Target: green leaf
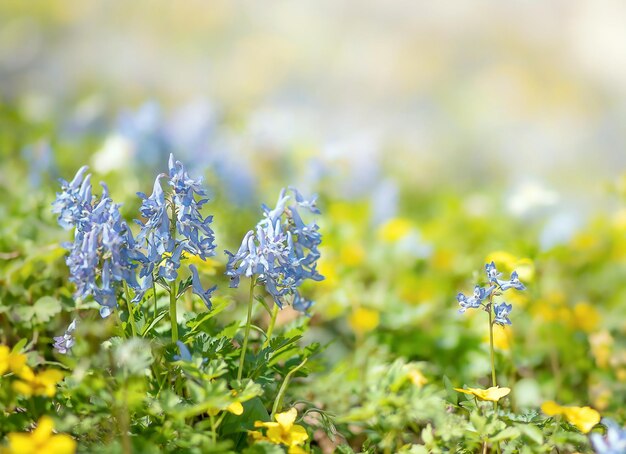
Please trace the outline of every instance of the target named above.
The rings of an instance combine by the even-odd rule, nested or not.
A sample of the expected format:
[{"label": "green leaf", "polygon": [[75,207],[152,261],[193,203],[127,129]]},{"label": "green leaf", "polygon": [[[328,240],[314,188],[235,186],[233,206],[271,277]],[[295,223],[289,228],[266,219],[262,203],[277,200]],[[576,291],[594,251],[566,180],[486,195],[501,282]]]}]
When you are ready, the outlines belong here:
[{"label": "green leaf", "polygon": [[534,425],[530,424],[516,424],[515,427],[520,430],[521,433],[529,438],[537,444],[542,445],[544,441],[543,434],[539,428]]},{"label": "green leaf", "polygon": [[161,320],[168,314],[168,309],[161,311],[149,325],[144,329],[142,333],[142,337],[145,337],[158,323]]},{"label": "green leaf", "polygon": [[20,353],[27,342],[27,339],[25,338],[23,339],[22,339],[16,343],[12,350],[12,353]]},{"label": "green leaf", "polygon": [[36,301],[33,307],[33,312],[38,321],[42,322],[47,322],[54,316],[61,312],[62,306],[60,301],[52,297],[48,296],[44,296]]},{"label": "green leaf", "polygon": [[459,397],[458,393],[454,390],[454,387],[448,377],[444,375],[443,378],[444,386],[445,386],[448,399],[448,401],[454,404],[454,405],[458,405],[459,399],[458,401]]},{"label": "green leaf", "polygon": [[519,430],[517,428],[513,427],[507,427],[507,428],[503,430],[493,437],[489,438],[493,442],[513,439],[519,437],[521,434]]}]

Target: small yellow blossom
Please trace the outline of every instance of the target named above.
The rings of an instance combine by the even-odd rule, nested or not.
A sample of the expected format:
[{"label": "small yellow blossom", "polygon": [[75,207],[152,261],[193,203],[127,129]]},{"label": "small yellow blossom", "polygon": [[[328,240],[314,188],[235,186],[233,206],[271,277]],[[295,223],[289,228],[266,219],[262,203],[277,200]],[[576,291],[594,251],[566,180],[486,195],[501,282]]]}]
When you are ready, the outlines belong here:
[{"label": "small yellow blossom", "polygon": [[506,273],[510,273],[514,271],[518,272],[519,277],[522,282],[532,282],[535,272],[535,266],[533,261],[528,258],[519,258],[509,252],[503,251],[494,251],[485,258],[485,263],[489,263],[493,260],[497,265],[498,269]]},{"label": "small yellow blossom", "polygon": [[408,377],[409,379],[413,384],[419,388],[423,387],[427,382],[428,384],[428,380],[422,373],[422,372],[417,369],[411,369],[408,373]]},{"label": "small yellow blossom", "polygon": [[[506,328],[502,326],[495,325],[493,329],[493,337],[494,347],[499,350],[506,351],[510,350],[511,339],[512,335],[510,327]],[[483,338],[484,343],[490,343],[490,338],[487,332]]]},{"label": "small yellow blossom", "polygon": [[584,433],[588,433],[592,428],[600,422],[600,414],[595,410],[590,407],[562,406],[553,401],[547,401],[542,404],[541,409],[546,415],[551,416],[563,415],[568,421],[579,429]]},{"label": "small yellow blossom", "polygon": [[510,393],[511,389],[507,387],[501,387],[495,386],[487,389],[473,388],[461,389],[463,388],[454,388],[456,391],[467,394],[475,396],[481,400],[496,402]]},{"label": "small yellow blossom", "polygon": [[20,372],[24,368],[26,364],[26,357],[24,354],[11,352],[8,346],[0,345],[0,375],[2,375],[8,370],[16,374]]},{"label": "small yellow blossom", "polygon": [[8,441],[8,448],[4,451],[8,454],[73,454],[76,450],[76,442],[68,434],[53,434],[53,422],[51,418],[47,416],[42,416],[39,421],[35,430],[30,433],[9,433],[7,437]]},{"label": "small yellow blossom", "polygon": [[574,321],[575,327],[587,333],[593,332],[600,324],[600,315],[596,308],[587,302],[583,302],[575,304],[573,311]]},{"label": "small yellow blossom", "polygon": [[340,259],[342,264],[351,267],[355,267],[360,265],[364,262],[366,255],[365,248],[361,244],[356,242],[345,244],[345,245],[341,247],[340,252]]},{"label": "small yellow blossom", "polygon": [[25,366],[19,373],[20,380],[13,383],[13,387],[16,392],[27,397],[36,396],[42,396],[53,397],[56,392],[56,384],[63,379],[63,375],[60,371],[52,369],[46,370],[36,375],[29,367]]},{"label": "small yellow blossom", "polygon": [[611,357],[614,341],[612,336],[606,329],[589,336],[589,340],[593,357],[594,356],[597,366],[601,368],[607,368]]},{"label": "small yellow blossom", "polygon": [[396,242],[407,236],[412,230],[412,225],[410,221],[406,219],[400,218],[395,218],[388,221],[379,228],[378,233],[379,238],[384,241],[391,243]]},{"label": "small yellow blossom", "polygon": [[215,275],[220,265],[218,261],[214,259],[208,258],[206,260],[202,260],[198,255],[185,253],[185,259],[187,259],[189,264],[195,265],[201,274],[202,273],[208,275]]},{"label": "small yellow blossom", "polygon": [[227,411],[235,415],[240,416],[244,411],[243,405],[239,402],[234,402],[227,406]]},{"label": "small yellow blossom", "polygon": [[305,428],[299,425],[294,424],[297,416],[297,410],[293,407],[286,412],[276,414],[274,418],[277,422],[268,422],[256,421],[254,425],[258,428],[263,428],[267,429],[265,435],[258,431],[251,431],[250,434],[255,441],[267,441],[274,444],[279,444],[287,446],[290,454],[296,454],[306,452],[299,446],[303,445],[308,438],[308,434]]},{"label": "small yellow blossom", "polygon": [[359,307],[350,315],[348,321],[351,328],[358,334],[364,334],[373,330],[378,326],[380,319],[379,312],[373,309]]}]

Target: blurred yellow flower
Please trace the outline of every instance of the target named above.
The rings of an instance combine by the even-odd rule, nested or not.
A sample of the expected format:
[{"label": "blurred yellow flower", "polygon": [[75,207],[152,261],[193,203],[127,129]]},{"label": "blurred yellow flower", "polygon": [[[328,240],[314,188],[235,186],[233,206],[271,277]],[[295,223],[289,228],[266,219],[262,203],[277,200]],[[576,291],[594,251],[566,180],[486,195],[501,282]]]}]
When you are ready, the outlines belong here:
[{"label": "blurred yellow flower", "polygon": [[345,265],[350,267],[354,267],[358,266],[364,262],[366,256],[366,252],[364,247],[359,243],[355,242],[351,242],[342,246],[340,250],[340,259],[341,263]]},{"label": "blurred yellow flower", "polygon": [[378,229],[378,237],[382,240],[389,243],[396,242],[407,236],[411,232],[412,228],[412,224],[409,220],[402,218],[395,218],[388,221],[384,224]]},{"label": "blurred yellow flower", "polygon": [[611,356],[613,343],[614,341],[610,333],[606,330],[601,331],[589,336],[589,340],[592,354],[598,367],[603,368],[608,368]]},{"label": "blurred yellow flower", "polygon": [[496,402],[510,393],[511,389],[507,387],[501,387],[495,386],[487,389],[473,388],[469,388],[465,389],[461,388],[453,388],[457,391],[466,394],[473,395],[482,400]]},{"label": "blurred yellow flower", "polygon": [[0,345],[0,375],[2,375],[8,370],[16,374],[17,374],[25,367],[26,363],[26,357],[24,354],[11,352],[8,346]]},{"label": "blurred yellow flower", "polygon": [[408,377],[411,382],[416,386],[420,388],[424,386],[427,382],[428,384],[428,380],[422,373],[422,372],[417,369],[411,369],[408,373]]},{"label": "blurred yellow flower", "polygon": [[600,422],[600,414],[595,410],[587,406],[583,407],[569,406],[562,406],[553,401],[546,401],[541,405],[541,409],[546,415],[551,416],[564,415],[568,422],[569,422],[577,427],[584,433],[588,433],[594,426]]},{"label": "blurred yellow flower", "polygon": [[574,321],[575,327],[587,333],[594,331],[600,323],[600,314],[594,306],[586,302],[582,302],[575,305],[573,311]]},{"label": "blurred yellow flower", "polygon": [[338,274],[336,264],[336,260],[332,259],[332,256],[329,250],[325,255],[326,250],[322,249],[321,256],[319,260],[317,269],[320,274],[324,276],[324,280],[323,280],[317,284],[321,287],[330,289],[336,287],[338,282]]},{"label": "blurred yellow flower", "polygon": [[22,368],[19,374],[20,380],[13,383],[13,387],[16,392],[27,397],[33,396],[42,396],[53,397],[56,392],[56,384],[63,379],[63,375],[60,371],[52,369],[46,370],[36,375],[29,367],[26,366]]},{"label": "blurred yellow flower", "polygon": [[351,328],[358,334],[364,334],[373,330],[378,326],[380,319],[379,312],[373,309],[359,307],[349,316],[348,321]]},{"label": "blurred yellow flower", "polygon": [[220,264],[217,260],[209,258],[203,260],[198,256],[193,254],[189,254],[185,253],[185,259],[187,259],[189,264],[195,265],[199,272],[208,275],[215,275],[220,266]]},{"label": "blurred yellow flower", "polygon": [[228,411],[233,414],[238,416],[242,414],[244,410],[242,405],[241,402],[233,402],[227,407],[227,411]]},{"label": "blurred yellow flower", "polygon": [[[511,327],[506,328],[498,325],[494,325],[493,334],[494,348],[501,350],[506,351],[510,349],[511,339],[512,336]],[[489,343],[490,341],[489,335],[487,332],[483,338],[483,343]]]},{"label": "blurred yellow flower", "polygon": [[510,273],[514,271],[518,271],[519,278],[522,282],[527,283],[533,280],[535,272],[535,266],[533,261],[528,258],[520,258],[506,251],[494,251],[485,258],[485,263],[489,263],[492,261],[496,263],[498,269],[506,273]]},{"label": "blurred yellow flower", "polygon": [[8,441],[8,447],[4,452],[8,454],[73,454],[76,450],[76,442],[68,434],[53,434],[53,422],[51,418],[47,416],[42,416],[39,421],[35,430],[30,433],[9,433],[7,437]]},{"label": "blurred yellow flower", "polygon": [[284,445],[289,448],[288,452],[291,454],[297,454],[306,452],[300,447],[309,438],[305,428],[299,425],[294,424],[297,416],[297,410],[293,407],[286,412],[276,414],[274,418],[277,422],[269,422],[255,421],[254,426],[258,428],[263,428],[267,429],[265,435],[258,431],[251,431],[250,434],[256,441],[268,441],[271,443]]}]

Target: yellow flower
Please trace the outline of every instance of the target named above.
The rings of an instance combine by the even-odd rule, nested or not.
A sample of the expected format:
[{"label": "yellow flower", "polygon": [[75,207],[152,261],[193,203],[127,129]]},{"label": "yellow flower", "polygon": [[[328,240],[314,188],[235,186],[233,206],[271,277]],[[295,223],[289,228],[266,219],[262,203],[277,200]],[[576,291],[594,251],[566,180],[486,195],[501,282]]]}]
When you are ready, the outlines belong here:
[{"label": "yellow flower", "polygon": [[406,219],[400,218],[395,218],[390,220],[381,226],[378,231],[378,235],[381,240],[391,243],[399,241],[410,233],[412,229],[412,225],[410,221]]},{"label": "yellow flower", "polygon": [[8,433],[8,445],[7,454],[73,454],[76,450],[76,442],[68,434],[53,434],[53,422],[51,418],[47,416],[42,416],[39,421],[35,430],[30,433]]},{"label": "yellow flower", "polygon": [[216,260],[209,258],[202,260],[199,256],[192,254],[185,253],[185,257],[188,261],[188,263],[196,266],[200,273],[208,275],[215,275],[217,271],[221,264]]},{"label": "yellow flower", "polygon": [[535,267],[533,261],[528,258],[519,258],[509,252],[503,251],[494,251],[485,258],[485,263],[495,262],[499,270],[509,274],[513,271],[517,271],[521,281],[527,283],[532,281],[535,273]]},{"label": "yellow flower", "polygon": [[510,393],[511,389],[507,387],[501,387],[495,386],[487,389],[473,388],[461,389],[463,388],[454,388],[456,391],[467,394],[475,396],[481,400],[496,402]]},{"label": "yellow flower", "polygon": [[11,352],[8,346],[0,345],[0,375],[2,375],[8,370],[16,374],[22,370],[26,364],[26,357],[24,354]]},{"label": "yellow flower", "polygon": [[20,379],[12,384],[15,391],[27,397],[34,396],[42,396],[53,397],[56,392],[56,384],[63,379],[63,375],[60,371],[52,369],[46,370],[36,375],[29,367],[24,366],[19,374]]},{"label": "yellow flower", "polygon": [[411,369],[408,373],[408,377],[413,384],[419,388],[423,387],[427,382],[428,384],[428,380],[419,370],[415,369]]},{"label": "yellow flower", "polygon": [[607,368],[611,357],[614,341],[612,335],[606,330],[604,330],[589,336],[589,340],[593,357],[594,356],[597,366],[601,368]]},{"label": "yellow flower", "polygon": [[359,307],[351,314],[348,320],[350,327],[358,334],[363,334],[372,331],[378,326],[380,319],[379,312],[373,309]]},{"label": "yellow flower", "polygon": [[553,401],[547,401],[542,404],[541,409],[547,416],[564,415],[567,421],[579,428],[583,433],[587,433],[596,425],[600,422],[600,414],[595,410],[587,406],[583,407],[569,406],[562,406]]},{"label": "yellow flower", "polygon": [[340,252],[340,257],[341,263],[347,266],[351,267],[355,267],[363,263],[365,258],[366,254],[364,247],[360,244],[356,242],[352,242],[341,247]]},{"label": "yellow flower", "polygon": [[255,441],[268,441],[274,444],[281,444],[289,447],[289,454],[305,453],[300,446],[309,438],[305,428],[299,425],[294,424],[297,414],[297,410],[293,407],[286,412],[276,414],[274,417],[277,422],[268,422],[256,421],[254,426],[267,429],[265,436],[260,431],[255,431],[249,432]]},{"label": "yellow flower", "polygon": [[[501,326],[495,325],[493,331],[493,337],[494,347],[500,350],[507,351],[510,349],[511,339],[512,335],[510,327],[506,328]],[[490,338],[487,332],[483,338],[483,342],[488,343],[490,342]]]},{"label": "yellow flower", "polygon": [[238,416],[242,414],[243,414],[244,410],[243,405],[239,402],[234,402],[229,405],[228,404],[227,411],[228,411],[233,414]]},{"label": "yellow flower", "polygon": [[576,328],[578,328],[587,333],[591,333],[597,328],[600,323],[600,314],[594,306],[586,302],[582,302],[577,304],[576,304],[573,310],[574,322]]}]

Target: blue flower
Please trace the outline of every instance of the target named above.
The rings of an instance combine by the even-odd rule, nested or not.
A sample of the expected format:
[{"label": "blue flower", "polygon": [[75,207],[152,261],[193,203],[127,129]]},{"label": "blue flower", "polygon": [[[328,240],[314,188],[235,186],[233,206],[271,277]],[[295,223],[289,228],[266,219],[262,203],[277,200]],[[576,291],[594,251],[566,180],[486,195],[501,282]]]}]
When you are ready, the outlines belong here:
[{"label": "blue flower", "polygon": [[489,282],[497,282],[498,278],[503,273],[499,273],[496,268],[494,261],[492,261],[492,262],[485,265],[485,269]]},{"label": "blue flower", "polygon": [[[305,223],[300,214],[300,209],[304,209],[314,214],[319,214],[314,197],[308,201],[294,188],[289,188],[293,195],[287,195],[287,190],[282,189],[274,209],[262,205],[264,216],[254,229],[245,235],[236,254],[225,251],[229,258],[226,273],[231,278],[231,287],[238,287],[241,276],[256,279],[257,283],[262,284],[280,308],[291,301],[295,308],[304,312],[308,311],[312,304],[300,296],[296,289],[307,279],[319,281],[323,279],[316,268],[320,254],[318,249],[321,239],[318,226],[314,223]],[[292,198],[296,201],[291,205],[287,205]]]},{"label": "blue flower", "polygon": [[203,301],[209,311],[213,307],[210,299],[215,290],[216,290],[217,286],[213,286],[205,291],[202,286],[200,280],[197,269],[194,265],[189,265],[189,269],[191,270],[192,274],[192,289],[193,293],[200,297]]},{"label": "blue flower", "polygon": [[590,437],[594,450],[599,454],[622,454],[626,453],[626,428],[623,428],[613,421],[606,418],[601,421],[607,428],[606,436],[602,437],[599,433],[594,433],[590,435]]},{"label": "blue flower", "polygon": [[510,281],[497,280],[498,285],[500,286],[500,290],[503,291],[509,290],[511,288],[522,291],[526,289],[523,283],[520,282],[517,272],[514,270],[510,277]]},{"label": "blue flower", "polygon": [[508,317],[512,310],[512,305],[504,303],[502,303],[494,306],[495,317],[493,322],[500,325],[511,325],[511,322]]},{"label": "blue flower", "polygon": [[53,203],[52,213],[59,214],[58,223],[66,230],[76,226],[83,217],[85,211],[91,204],[91,193],[90,174],[85,178],[85,174],[88,169],[88,166],[83,166],[77,172],[73,180],[70,182],[60,179],[62,192],[57,193],[57,197]]},{"label": "blue flower", "polygon": [[192,360],[192,356],[189,350],[186,345],[182,342],[181,341],[177,341],[176,343],[179,349],[180,355],[174,355],[173,358],[176,361],[180,361],[191,362]]},{"label": "blue flower", "polygon": [[494,287],[492,286],[486,289],[478,285],[476,285],[472,296],[467,296],[460,291],[457,296],[457,300],[462,309],[458,309],[460,313],[465,313],[466,309],[473,308],[478,308],[481,306],[482,302],[492,291]]},{"label": "blue flower", "polygon": [[74,319],[66,329],[64,334],[61,336],[57,336],[53,338],[54,340],[53,348],[57,350],[60,354],[67,354],[72,347],[75,343],[75,338],[74,340],[73,333],[76,328],[76,319]]},{"label": "blue flower", "polygon": [[[185,252],[197,256],[203,260],[215,254],[214,233],[210,227],[212,216],[203,217],[199,210],[207,201],[206,192],[201,185],[201,180],[191,178],[186,171],[183,164],[171,155],[168,162],[168,174],[159,174],[155,181],[152,195],[149,197],[142,193],[137,194],[142,198],[141,213],[145,221],[137,221],[142,228],[138,238],[143,244],[146,250],[140,275],[143,281],[141,286],[143,293],[151,286],[156,275],[170,282],[177,279],[182,257]],[[173,189],[167,195],[160,184],[163,178],[168,179],[168,185]]]},{"label": "blue flower", "polygon": [[90,175],[84,176],[88,167],[82,167],[71,183],[62,181],[62,191],[58,195],[52,211],[60,213],[59,222],[64,227],[74,227],[74,241],[65,245],[70,252],[66,260],[70,273],[70,281],[76,285],[75,297],[83,299],[91,296],[102,306],[100,314],[104,317],[109,315],[111,310],[117,306],[117,292],[122,281],[126,281],[131,288],[139,288],[136,278],[136,262],[142,255],[134,240],[130,229],[119,213],[119,205],[113,203],[109,196],[108,188],[102,183],[103,191],[99,200],[92,196],[92,189],[90,181]]}]

